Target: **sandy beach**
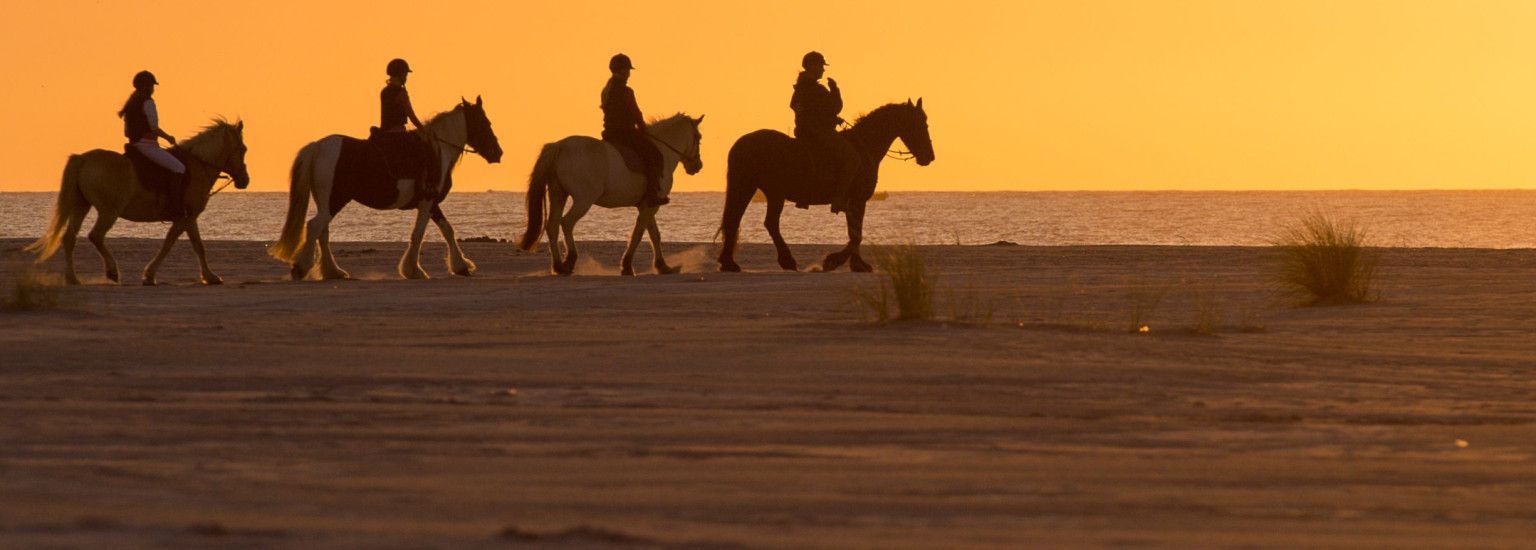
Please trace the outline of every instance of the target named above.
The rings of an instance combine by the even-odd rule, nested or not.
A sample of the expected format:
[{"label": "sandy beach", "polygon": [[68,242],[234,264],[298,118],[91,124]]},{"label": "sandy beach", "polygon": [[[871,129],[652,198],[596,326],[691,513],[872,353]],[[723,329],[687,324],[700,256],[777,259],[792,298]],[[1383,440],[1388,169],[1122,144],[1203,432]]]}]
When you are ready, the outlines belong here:
[{"label": "sandy beach", "polygon": [[[1536,535],[1536,250],[1391,249],[1383,252],[1381,301],[1357,306],[1297,308],[1276,299],[1268,282],[1267,251],[1259,248],[939,246],[923,248],[960,308],[980,321],[880,325],[863,319],[851,297],[880,275],[779,272],[766,245],[743,246],[743,274],[715,274],[710,244],[670,244],[669,255],[691,273],[618,278],[619,243],[591,243],[577,277],[546,277],[547,256],[496,243],[467,243],[479,277],[448,278],[439,243],[429,243],[423,261],[434,281],[397,281],[393,270],[404,243],[337,243],[338,258],[358,281],[292,283],[257,242],[211,242],[211,263],[227,284],[199,287],[190,249],[183,241],[161,271],[162,287],[138,287],[138,275],[157,242],[113,239],[126,284],[108,286],[84,238],[76,257],[88,286],[67,290],[61,309],[0,316],[0,547],[226,547],[489,548],[524,544],[558,546],[885,548],[1100,546],[1522,546]],[[803,266],[833,247],[796,246]],[[7,257],[24,241],[3,240]],[[1203,316],[1215,334],[1194,331]]]}]

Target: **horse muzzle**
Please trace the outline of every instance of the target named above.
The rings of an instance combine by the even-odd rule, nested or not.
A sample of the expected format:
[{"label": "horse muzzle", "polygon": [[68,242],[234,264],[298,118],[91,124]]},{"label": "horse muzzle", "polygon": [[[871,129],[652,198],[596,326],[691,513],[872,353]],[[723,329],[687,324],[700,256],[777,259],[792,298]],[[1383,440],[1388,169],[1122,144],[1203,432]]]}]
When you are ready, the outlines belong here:
[{"label": "horse muzzle", "polygon": [[233,178],[234,185],[237,190],[243,190],[247,188],[250,183],[250,178],[248,172],[243,168],[237,173],[231,175],[232,180]]}]

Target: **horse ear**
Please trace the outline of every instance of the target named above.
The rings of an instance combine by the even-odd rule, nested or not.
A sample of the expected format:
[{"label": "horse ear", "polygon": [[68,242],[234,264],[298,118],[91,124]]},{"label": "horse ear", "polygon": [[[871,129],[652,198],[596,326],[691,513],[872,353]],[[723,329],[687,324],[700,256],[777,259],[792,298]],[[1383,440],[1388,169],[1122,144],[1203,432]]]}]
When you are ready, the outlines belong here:
[{"label": "horse ear", "polygon": [[916,106],[920,111],[923,107],[923,99],[920,97],[917,101]]},{"label": "horse ear", "polygon": [[243,120],[239,120],[236,125],[237,129],[243,132],[244,127],[244,123]]},{"label": "horse ear", "polygon": [[701,115],[697,120],[696,118],[695,124],[696,126],[702,123],[706,115]]},{"label": "horse ear", "polygon": [[462,96],[461,97],[461,105],[468,106],[469,104],[466,99]]},{"label": "horse ear", "polygon": [[483,103],[481,96],[477,95],[477,98],[475,104],[476,107],[480,107],[484,104]]}]

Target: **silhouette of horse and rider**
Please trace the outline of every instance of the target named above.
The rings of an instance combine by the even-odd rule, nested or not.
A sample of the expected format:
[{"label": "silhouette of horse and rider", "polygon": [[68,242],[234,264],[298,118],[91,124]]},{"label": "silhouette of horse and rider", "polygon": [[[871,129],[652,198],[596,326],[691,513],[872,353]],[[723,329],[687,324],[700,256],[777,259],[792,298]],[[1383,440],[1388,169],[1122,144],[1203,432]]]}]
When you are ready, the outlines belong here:
[{"label": "silhouette of horse and rider", "polygon": [[[440,206],[452,187],[452,171],[467,151],[495,164],[503,154],[481,99],[465,101],[423,123],[416,114],[405,85],[413,69],[403,58],[386,64],[387,82],[379,94],[380,118],[366,140],[340,135],[325,136],[300,148],[291,168],[289,206],[280,237],[267,251],[289,265],[292,279],[304,279],[317,269],[321,279],[349,278],[336,263],[329,241],[329,223],[352,201],[376,209],[416,210],[416,222],[398,270],[404,278],[428,278],[418,260],[427,220],[435,222],[448,245],[447,264],[454,275],[471,276],[476,265],[465,257]],[[778,229],[785,201],[804,207],[822,203],[847,216],[849,244],[823,260],[821,269],[830,271],[849,261],[854,271],[871,270],[859,253],[865,207],[877,184],[879,165],[896,139],[902,139],[920,166],[935,160],[922,100],[881,106],[840,131],[843,98],[837,81],[825,77],[826,57],[815,51],[805,54],[790,102],[795,119],[794,138],[774,130],[758,130],[737,140],[728,155],[726,199],[720,229],[724,241],[719,258],[720,271],[740,271],[734,259],[741,217],[757,190],[768,198],[767,227],[783,269],[799,269]],[[99,214],[89,238],[101,254],[108,278],[116,283],[120,275],[103,238],[117,218],[172,223],[160,252],[144,271],[144,284],[154,284],[156,270],[183,231],[187,233],[200,262],[202,283],[221,283],[208,266],[196,222],[218,177],[228,175],[239,190],[248,186],[242,124],[217,119],[194,138],[181,143],[161,129],[153,92],[159,80],[146,70],[133,78],[134,90],[119,112],[127,141],[124,155],[99,149],[69,157],[55,209],[44,236],[26,248],[43,260],[64,248],[67,282],[78,284],[73,261],[74,241],[83,219],[93,206]],[[632,260],[642,235],[649,233],[657,273],[676,272],[664,261],[655,215],[668,202],[675,168],[681,163],[690,176],[701,171],[702,118],[680,114],[647,122],[629,82],[635,67],[630,57],[620,52],[609,60],[610,77],[601,91],[602,139],[575,135],[543,146],[529,178],[527,227],[518,245],[530,250],[547,235],[553,274],[572,274],[578,254],[573,227],[592,206],[637,208],[637,219],[622,260],[622,273],[633,274]],[[311,200],[317,213],[305,222]],[[172,144],[169,150],[160,148],[160,138]]]}]

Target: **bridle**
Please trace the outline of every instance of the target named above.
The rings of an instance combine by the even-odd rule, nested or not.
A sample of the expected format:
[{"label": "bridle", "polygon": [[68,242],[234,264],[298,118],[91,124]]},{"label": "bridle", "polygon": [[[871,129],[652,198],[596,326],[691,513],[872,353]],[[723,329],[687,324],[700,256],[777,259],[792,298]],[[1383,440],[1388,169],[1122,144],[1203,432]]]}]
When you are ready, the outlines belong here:
[{"label": "bridle", "polygon": [[183,147],[179,144],[176,146],[186,151],[188,159],[195,161],[214,170],[216,175],[215,181],[223,179],[228,180],[222,185],[208,194],[209,198],[217,194],[233,183],[233,177],[227,174],[233,170],[202,158],[194,151],[188,147]]},{"label": "bridle", "polygon": [[695,128],[694,135],[695,133],[694,147],[695,153],[690,155],[679,150],[667,142],[648,132],[645,135],[655,142],[660,144],[679,156],[682,160],[691,162],[695,164],[702,164],[701,155],[698,154],[698,134]]}]

